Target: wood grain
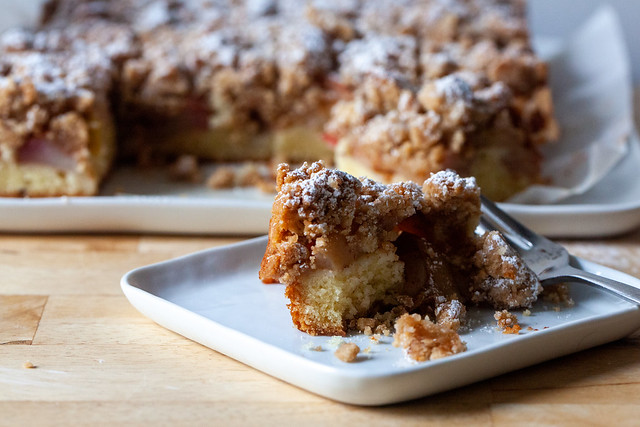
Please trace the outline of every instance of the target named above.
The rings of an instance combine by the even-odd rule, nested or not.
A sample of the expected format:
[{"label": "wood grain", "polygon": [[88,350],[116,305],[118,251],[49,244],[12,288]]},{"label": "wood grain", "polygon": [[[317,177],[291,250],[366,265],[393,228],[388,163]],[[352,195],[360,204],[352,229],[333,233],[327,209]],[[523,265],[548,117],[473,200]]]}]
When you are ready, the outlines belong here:
[{"label": "wood grain", "polygon": [[0,295],[0,345],[15,344],[30,344],[34,336],[39,323],[44,306],[47,300],[46,296],[1,295]]},{"label": "wood grain", "polygon": [[[121,293],[119,279],[130,269],[243,239],[239,238],[114,235],[47,235],[39,236],[5,235],[0,238],[0,425],[288,425],[292,424],[401,426],[442,425],[452,426],[571,425],[632,425],[640,416],[640,332],[628,338],[445,393],[402,404],[371,408],[345,405],[305,392],[162,328],[136,311]],[[640,231],[612,239],[563,242],[575,254],[640,277]],[[24,367],[27,361],[35,367]]]}]

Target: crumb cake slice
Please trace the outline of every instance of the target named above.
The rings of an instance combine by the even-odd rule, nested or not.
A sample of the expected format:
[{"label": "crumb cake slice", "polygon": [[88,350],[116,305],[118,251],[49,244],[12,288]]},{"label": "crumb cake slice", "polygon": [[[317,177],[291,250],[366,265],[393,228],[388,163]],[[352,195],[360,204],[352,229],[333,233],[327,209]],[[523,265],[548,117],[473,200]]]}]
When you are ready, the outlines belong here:
[{"label": "crumb cake slice", "polygon": [[479,188],[473,178],[463,178],[451,171],[441,171],[428,178],[421,187],[413,182],[402,182],[385,185],[366,178],[360,179],[341,171],[326,168],[321,161],[292,170],[285,163],[278,166],[277,194],[273,207],[268,244],[258,277],[265,283],[285,283],[292,319],[297,328],[312,335],[345,335],[350,328],[372,328],[384,321],[392,321],[402,313],[418,313],[454,330],[464,321],[465,303],[486,303],[497,309],[531,306],[541,290],[538,280],[499,236],[493,233],[479,236],[475,233],[480,214]]},{"label": "crumb cake slice", "polygon": [[14,45],[11,49],[5,45],[0,60],[0,196],[30,196],[35,197],[69,195],[92,195],[96,193],[102,178],[108,172],[115,150],[114,126],[107,99],[111,84],[109,60],[96,51],[79,53],[66,51],[43,53],[25,46],[20,48]]}]

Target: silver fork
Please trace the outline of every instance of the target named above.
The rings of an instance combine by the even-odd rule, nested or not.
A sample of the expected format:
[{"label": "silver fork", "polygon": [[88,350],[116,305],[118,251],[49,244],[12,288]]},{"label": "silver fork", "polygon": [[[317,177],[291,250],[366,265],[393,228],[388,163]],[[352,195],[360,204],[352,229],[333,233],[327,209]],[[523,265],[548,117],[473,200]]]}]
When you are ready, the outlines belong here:
[{"label": "silver fork", "polygon": [[605,277],[582,270],[571,265],[569,253],[564,247],[530,230],[500,209],[497,205],[485,197],[481,196],[482,215],[480,225],[487,230],[496,230],[502,233],[505,238],[519,253],[525,262],[538,277],[542,285],[571,281],[578,281],[602,288],[634,303],[640,305],[640,289]]}]

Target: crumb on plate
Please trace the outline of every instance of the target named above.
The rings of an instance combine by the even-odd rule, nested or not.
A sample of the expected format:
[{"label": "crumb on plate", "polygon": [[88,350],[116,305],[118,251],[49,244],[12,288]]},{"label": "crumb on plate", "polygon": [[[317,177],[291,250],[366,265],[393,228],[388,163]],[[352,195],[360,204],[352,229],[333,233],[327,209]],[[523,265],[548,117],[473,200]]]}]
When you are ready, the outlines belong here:
[{"label": "crumb on plate", "polygon": [[569,291],[569,287],[564,283],[560,283],[558,284],[545,286],[542,294],[542,298],[546,301],[555,304],[562,304],[569,307],[573,306],[575,303],[571,297]]},{"label": "crumb on plate", "polygon": [[466,343],[462,342],[457,332],[448,326],[434,323],[427,318],[423,319],[419,314],[404,314],[396,321],[395,326],[396,331],[393,344],[396,347],[402,347],[406,352],[407,356],[414,360],[419,362],[441,358],[465,351],[466,349]]},{"label": "crumb on plate", "polygon": [[504,334],[517,334],[521,331],[521,327],[518,322],[517,316],[507,310],[500,311],[496,311],[494,314],[494,318],[497,322],[498,327],[502,330]]},{"label": "crumb on plate", "polygon": [[338,336],[333,336],[327,341],[327,345],[333,348],[336,348],[340,346],[344,341],[342,337]]},{"label": "crumb on plate", "polygon": [[361,349],[354,343],[342,342],[335,352],[334,355],[340,360],[347,363],[350,363],[356,360],[357,356]]},{"label": "crumb on plate", "polygon": [[191,155],[180,155],[171,166],[170,164],[169,174],[171,178],[176,181],[181,181],[185,182],[198,183],[202,181],[202,174],[198,162],[198,157]]}]

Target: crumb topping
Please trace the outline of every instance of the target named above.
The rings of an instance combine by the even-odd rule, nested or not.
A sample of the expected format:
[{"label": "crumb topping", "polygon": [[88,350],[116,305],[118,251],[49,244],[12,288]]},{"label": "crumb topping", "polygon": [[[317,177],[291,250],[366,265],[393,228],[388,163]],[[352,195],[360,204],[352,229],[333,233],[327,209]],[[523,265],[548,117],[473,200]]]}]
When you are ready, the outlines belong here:
[{"label": "crumb topping", "polygon": [[[475,163],[491,155],[510,178],[497,186],[508,187],[506,196],[539,179],[540,157],[535,146],[557,137],[545,64],[536,57],[530,45],[523,3],[518,0],[361,1],[221,0],[117,0],[48,0],[40,24],[35,30],[11,30],[0,37],[0,79],[0,87],[29,84],[38,97],[46,98],[38,119],[62,102],[70,106],[80,98],[85,112],[93,97],[106,97],[124,128],[146,129],[151,139],[184,128],[185,123],[203,130],[243,129],[251,137],[302,124],[324,129],[328,140],[339,141],[337,153],[359,161],[388,182],[412,180],[421,183],[431,172],[450,168],[465,176],[475,175],[484,180]],[[11,104],[30,103],[10,92]],[[13,113],[12,119],[24,120],[22,113]],[[27,138],[13,131],[13,140]]]},{"label": "crumb topping", "polygon": [[[78,37],[71,37],[115,52],[110,56],[124,59],[123,85],[126,92],[146,94],[140,101],[149,104],[168,101],[167,82],[183,80],[187,87],[199,93],[209,92],[211,81],[215,86],[210,100],[213,107],[225,105],[243,120],[253,121],[249,113],[259,111],[260,120],[273,124],[287,122],[287,115],[308,114],[313,102],[331,102],[341,95],[327,84],[333,74],[340,76],[339,85],[355,85],[372,76],[418,87],[430,81],[461,70],[474,72],[494,82],[504,82],[519,93],[530,94],[546,83],[546,66],[533,55],[529,43],[524,8],[519,1],[477,0],[472,2],[453,0],[428,2],[376,0],[364,2],[247,0],[239,2],[202,0],[178,2],[170,0],[143,1],[121,0],[116,2],[96,1],[86,4],[77,0],[50,1],[43,19],[43,28],[64,38],[66,33],[75,32]],[[449,78],[436,84],[445,92],[468,99],[469,92],[460,92],[464,87]],[[91,29],[95,26],[102,26],[116,43],[104,44]],[[7,37],[13,46],[24,44],[25,34],[14,33]],[[261,102],[243,103],[241,99],[257,97]]]},{"label": "crumb topping", "polygon": [[475,194],[479,192],[480,190],[474,177],[469,177],[465,178],[450,170],[446,170],[436,173],[432,173],[429,179],[424,185],[429,188],[432,195],[436,193],[436,191],[431,190],[435,188],[439,189],[439,193],[445,196],[451,194],[459,195],[468,192]]},{"label": "crumb topping", "polygon": [[366,75],[376,75],[383,78],[390,78],[407,84],[416,82],[418,70],[416,54],[417,50],[417,44],[415,39],[409,36],[397,36],[375,35],[369,34],[364,38],[350,42],[338,58],[341,65],[340,72],[344,83],[350,85],[359,84]]},{"label": "crumb topping", "polygon": [[473,298],[475,302],[484,301],[489,303],[496,308],[507,309],[518,307],[530,308],[543,290],[539,281],[535,275],[498,232],[492,231],[484,235],[482,247],[474,256],[474,263],[481,269],[476,277],[476,284],[472,286]]}]

